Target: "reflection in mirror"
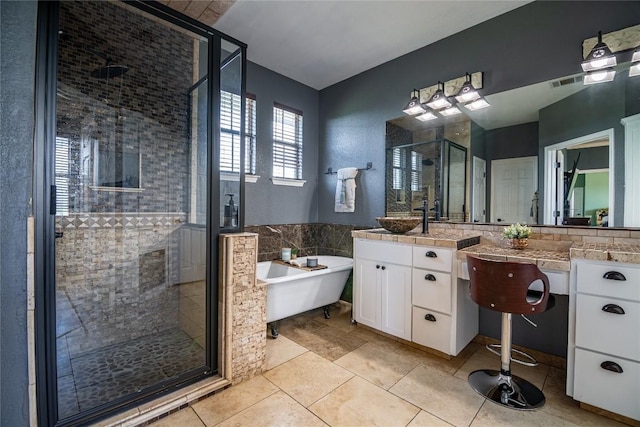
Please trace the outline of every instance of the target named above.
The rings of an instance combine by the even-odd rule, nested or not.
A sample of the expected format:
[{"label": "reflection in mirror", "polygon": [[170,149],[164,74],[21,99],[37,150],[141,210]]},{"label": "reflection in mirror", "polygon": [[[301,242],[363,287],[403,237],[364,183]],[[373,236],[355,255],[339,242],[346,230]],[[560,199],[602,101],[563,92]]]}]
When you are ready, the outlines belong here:
[{"label": "reflection in mirror", "polygon": [[[534,158],[536,174],[525,178],[531,182],[521,194],[517,191],[501,203],[518,203],[518,211],[526,214],[525,222],[545,224],[584,224],[586,217],[590,226],[640,227],[640,171],[640,128],[640,77],[629,77],[629,63],[619,65],[614,81],[590,86],[582,85],[583,74],[567,76],[504,92],[486,96],[491,108],[427,122],[421,122],[410,116],[404,116],[387,122],[387,155],[390,147],[435,141],[438,131],[441,137],[460,144],[468,150],[464,168],[469,179],[464,191],[465,214],[461,217],[441,215],[451,221],[469,221],[466,206],[474,205],[474,209],[493,222],[503,218],[494,212],[500,191],[491,180],[496,168],[500,169],[500,160]],[[479,164],[486,163],[486,203],[477,196],[482,187],[475,184],[483,178],[482,168],[470,168],[470,159]],[[403,212],[390,204],[390,172],[387,168],[387,215],[409,213],[409,205]],[[431,208],[437,193],[441,203],[445,203],[445,195],[426,189]],[[561,157],[562,168],[555,170],[553,165],[558,162],[556,155]],[[460,198],[456,199],[448,198],[449,204],[460,204]],[[409,171],[411,163],[405,163],[402,167]],[[420,192],[414,196],[421,200],[424,194]],[[582,153],[576,167],[573,161]],[[474,214],[475,221],[483,216]],[[404,161],[411,162],[410,155]]]}]

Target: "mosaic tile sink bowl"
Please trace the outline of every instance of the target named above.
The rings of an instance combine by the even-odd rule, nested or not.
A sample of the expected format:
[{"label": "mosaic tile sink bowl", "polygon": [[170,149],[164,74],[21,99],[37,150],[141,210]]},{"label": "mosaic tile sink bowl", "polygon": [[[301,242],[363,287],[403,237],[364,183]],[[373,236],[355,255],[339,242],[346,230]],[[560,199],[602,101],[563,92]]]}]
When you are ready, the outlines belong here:
[{"label": "mosaic tile sink bowl", "polygon": [[376,219],[383,228],[388,231],[392,233],[405,233],[412,230],[419,225],[422,221],[422,217],[377,217]]}]

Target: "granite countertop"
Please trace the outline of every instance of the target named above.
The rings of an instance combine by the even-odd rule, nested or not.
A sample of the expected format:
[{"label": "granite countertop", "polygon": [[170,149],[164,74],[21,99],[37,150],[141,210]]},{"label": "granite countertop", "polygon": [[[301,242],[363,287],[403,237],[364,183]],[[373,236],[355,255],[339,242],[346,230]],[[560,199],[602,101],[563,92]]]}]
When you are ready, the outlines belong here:
[{"label": "granite countertop", "polygon": [[530,247],[522,250],[503,247],[490,243],[481,242],[480,235],[455,233],[438,231],[431,232],[426,236],[418,231],[413,231],[403,234],[395,234],[381,228],[377,229],[358,230],[352,231],[352,237],[427,246],[446,247],[458,249],[457,255],[459,260],[464,260],[468,254],[474,254],[493,259],[500,260],[522,262],[535,262],[539,268],[564,271],[570,271],[571,260],[582,259],[640,264],[640,245],[623,243],[613,243],[565,242],[565,246],[557,242],[530,240]]},{"label": "granite countertop", "polygon": [[640,245],[628,244],[612,244],[576,242],[570,247],[570,257],[573,259],[583,259],[620,262],[636,264],[640,264]]},{"label": "granite countertop", "polygon": [[426,236],[418,231],[412,231],[402,234],[398,234],[392,233],[382,228],[377,229],[357,230],[352,231],[352,237],[373,240],[378,240],[418,245],[444,247],[454,248],[459,250],[480,243],[480,235],[464,235],[442,232],[431,232]]},{"label": "granite countertop", "polygon": [[459,260],[466,260],[466,255],[480,255],[485,258],[502,261],[525,262],[535,262],[538,267],[542,269],[558,270],[563,271],[570,271],[570,253],[565,250],[557,250],[535,249],[528,248],[523,250],[518,249],[506,248],[490,244],[478,244],[480,245],[471,246],[457,252],[457,256]]}]

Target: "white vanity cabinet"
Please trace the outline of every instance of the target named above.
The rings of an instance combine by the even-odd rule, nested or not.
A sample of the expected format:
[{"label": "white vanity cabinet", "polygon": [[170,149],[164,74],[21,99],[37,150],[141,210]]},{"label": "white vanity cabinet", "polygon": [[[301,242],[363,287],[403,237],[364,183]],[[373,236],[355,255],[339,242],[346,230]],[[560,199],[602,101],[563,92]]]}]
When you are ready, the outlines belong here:
[{"label": "white vanity cabinet", "polygon": [[573,380],[573,399],[640,421],[640,266],[620,263],[582,260],[575,260],[575,281],[572,281],[572,294],[573,300],[570,307],[570,317],[574,319],[574,335],[570,342],[569,352],[573,352]]},{"label": "white vanity cabinet", "polygon": [[457,355],[478,332],[478,307],[468,297],[468,284],[457,281],[457,272],[453,269],[456,249],[451,248],[422,246],[356,238],[354,242],[354,294],[353,305],[354,319],[360,323],[404,339],[439,351],[448,355]]},{"label": "white vanity cabinet", "polygon": [[354,319],[358,322],[368,326],[407,340],[411,340],[411,263],[412,257],[411,246],[402,244],[361,239],[356,239],[355,244],[353,306]]}]

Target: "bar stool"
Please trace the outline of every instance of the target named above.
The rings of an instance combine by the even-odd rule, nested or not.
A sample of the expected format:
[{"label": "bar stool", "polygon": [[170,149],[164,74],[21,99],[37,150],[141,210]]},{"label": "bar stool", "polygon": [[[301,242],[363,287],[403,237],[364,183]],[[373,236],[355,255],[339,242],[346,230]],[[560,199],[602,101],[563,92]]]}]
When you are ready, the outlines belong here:
[{"label": "bar stool", "polygon": [[[555,297],[550,295],[548,277],[538,269],[535,264],[495,261],[467,256],[468,269],[470,278],[470,291],[471,299],[482,307],[502,313],[501,341],[500,345],[487,345],[488,350],[498,354],[495,348],[500,348],[501,364],[500,371],[484,369],[471,372],[468,377],[469,384],[475,391],[496,403],[515,409],[530,410],[542,407],[546,401],[543,393],[534,385],[522,378],[511,374],[510,367],[511,361],[530,366],[537,366],[537,361],[528,354],[512,349],[512,314],[530,314],[543,312],[555,306]],[[543,285],[543,292],[528,289],[530,285],[539,280]],[[528,358],[530,362],[511,358],[512,351]],[[529,323],[535,324],[525,317]]]}]

